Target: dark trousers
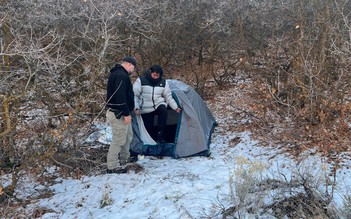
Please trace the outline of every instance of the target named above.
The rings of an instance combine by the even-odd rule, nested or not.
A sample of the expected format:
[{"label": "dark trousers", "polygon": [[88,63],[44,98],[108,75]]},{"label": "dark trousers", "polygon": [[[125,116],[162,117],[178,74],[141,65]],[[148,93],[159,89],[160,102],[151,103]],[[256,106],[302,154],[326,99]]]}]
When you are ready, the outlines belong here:
[{"label": "dark trousers", "polygon": [[[146,129],[150,135],[155,140],[157,135],[156,135],[155,131],[160,132],[164,132],[166,126],[167,118],[167,107],[164,105],[160,105],[156,110],[150,113],[142,114],[141,115]],[[153,124],[154,126],[154,121],[155,115],[158,115],[158,119],[157,130],[154,130]]]}]

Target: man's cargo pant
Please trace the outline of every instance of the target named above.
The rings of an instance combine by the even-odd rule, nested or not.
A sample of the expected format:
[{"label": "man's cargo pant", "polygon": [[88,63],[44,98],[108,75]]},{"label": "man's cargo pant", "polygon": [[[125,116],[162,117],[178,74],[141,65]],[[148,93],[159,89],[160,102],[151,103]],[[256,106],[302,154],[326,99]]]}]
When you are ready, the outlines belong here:
[{"label": "man's cargo pant", "polygon": [[124,124],[124,115],[119,119],[116,118],[114,112],[107,110],[106,115],[107,120],[110,124],[112,131],[112,140],[108,151],[107,158],[107,168],[112,170],[119,167],[121,163],[125,163],[129,160],[130,154],[129,150],[133,135],[132,128],[132,124]]}]

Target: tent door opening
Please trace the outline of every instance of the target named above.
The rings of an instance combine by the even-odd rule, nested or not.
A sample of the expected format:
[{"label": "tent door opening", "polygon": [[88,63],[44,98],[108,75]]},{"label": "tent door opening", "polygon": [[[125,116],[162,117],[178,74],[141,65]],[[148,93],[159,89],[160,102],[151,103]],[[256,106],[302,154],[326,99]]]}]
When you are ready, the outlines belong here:
[{"label": "tent door opening", "polygon": [[[166,127],[164,131],[164,136],[167,143],[175,143],[176,139],[177,127],[178,129],[179,114],[173,110],[169,107],[167,107],[167,118]],[[157,138],[157,132],[158,116],[156,115],[154,120],[153,129],[153,133],[149,133],[156,142]]]}]

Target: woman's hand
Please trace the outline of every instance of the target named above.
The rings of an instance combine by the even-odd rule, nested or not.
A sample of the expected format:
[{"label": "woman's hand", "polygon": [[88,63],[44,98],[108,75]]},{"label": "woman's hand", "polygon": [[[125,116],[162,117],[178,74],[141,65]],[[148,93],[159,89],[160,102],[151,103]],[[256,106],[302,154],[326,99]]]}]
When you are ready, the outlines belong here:
[{"label": "woman's hand", "polygon": [[180,113],[182,109],[178,107],[175,111],[178,113]]},{"label": "woman's hand", "polygon": [[140,109],[135,109],[134,112],[135,115],[140,115],[141,113]]}]

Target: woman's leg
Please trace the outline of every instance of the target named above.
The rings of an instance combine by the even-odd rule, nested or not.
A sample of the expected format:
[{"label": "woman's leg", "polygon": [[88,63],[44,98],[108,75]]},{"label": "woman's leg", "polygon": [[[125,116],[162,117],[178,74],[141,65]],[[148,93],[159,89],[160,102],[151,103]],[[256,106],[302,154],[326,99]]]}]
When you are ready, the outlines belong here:
[{"label": "woman's leg", "polygon": [[145,127],[151,137],[155,140],[154,125],[154,116],[155,112],[150,112],[152,113],[141,114],[144,124]]},{"label": "woman's leg", "polygon": [[158,128],[157,132],[158,136],[158,139],[160,143],[165,143],[164,131],[165,131],[167,119],[168,112],[167,111],[167,107],[165,105],[161,105],[156,109],[156,113],[158,116]]}]

